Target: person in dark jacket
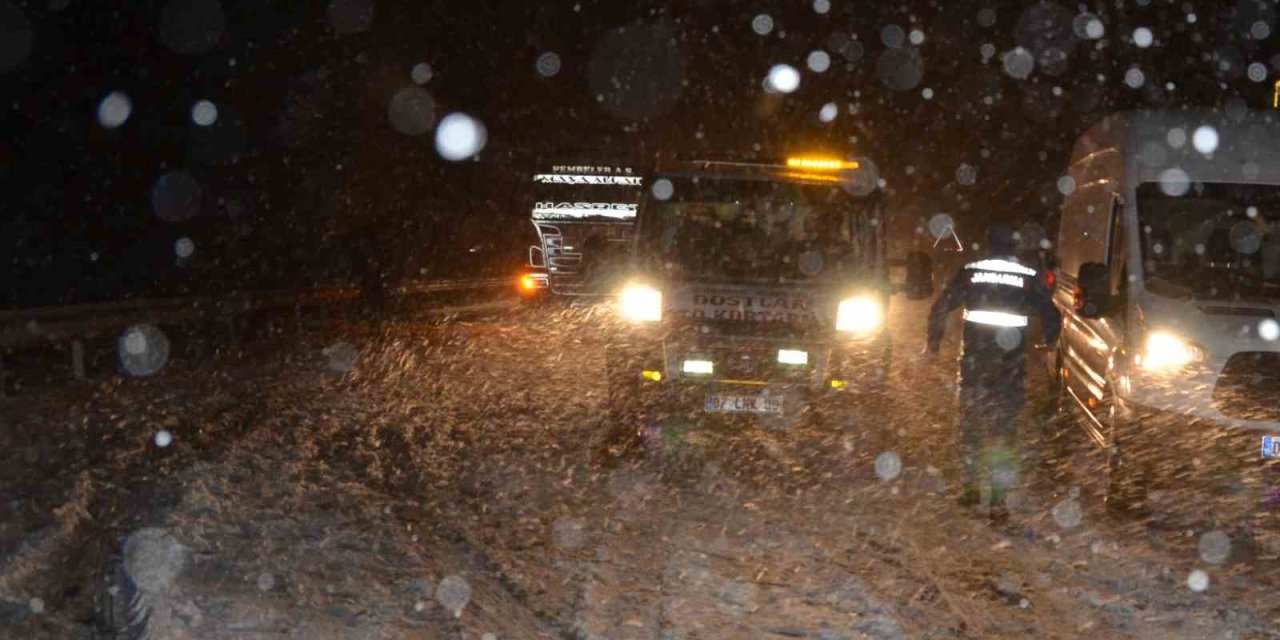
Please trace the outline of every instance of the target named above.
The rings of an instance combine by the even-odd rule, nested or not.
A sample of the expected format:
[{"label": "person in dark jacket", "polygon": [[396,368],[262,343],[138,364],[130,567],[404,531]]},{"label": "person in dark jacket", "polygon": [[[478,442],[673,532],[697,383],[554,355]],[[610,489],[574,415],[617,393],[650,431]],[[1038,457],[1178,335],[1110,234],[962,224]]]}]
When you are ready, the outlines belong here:
[{"label": "person in dark jacket", "polygon": [[1061,332],[1062,320],[1041,273],[1018,262],[1015,256],[1016,235],[1012,227],[1000,223],[989,230],[989,256],[961,267],[934,303],[929,316],[926,358],[937,357],[949,313],[963,306],[964,328],[958,390],[966,484],[960,500],[964,506],[977,506],[980,500],[980,483],[989,477],[991,484],[991,516],[999,521],[1008,517],[1004,496],[1017,477],[1015,460],[1016,422],[1025,402],[1025,337],[1029,322],[1028,311],[1039,317],[1046,345],[1053,345]]}]

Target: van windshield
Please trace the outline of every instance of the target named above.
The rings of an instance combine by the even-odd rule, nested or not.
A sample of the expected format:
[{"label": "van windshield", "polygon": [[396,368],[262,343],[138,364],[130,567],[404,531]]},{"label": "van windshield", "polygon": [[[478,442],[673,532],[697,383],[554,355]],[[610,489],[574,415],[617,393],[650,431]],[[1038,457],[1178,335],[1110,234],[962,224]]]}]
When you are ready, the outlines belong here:
[{"label": "van windshield", "polygon": [[687,279],[710,280],[794,281],[823,279],[873,264],[876,250],[873,200],[856,200],[838,186],[760,179],[743,179],[708,176],[690,177],[666,176],[652,183],[665,190],[664,180],[670,183],[671,195],[666,199],[650,198],[642,215],[641,250],[671,276]]},{"label": "van windshield", "polygon": [[1275,301],[1280,298],[1280,186],[1225,183],[1194,183],[1187,185],[1166,185],[1146,182],[1138,187],[1137,198],[1147,288],[1158,295],[1219,301],[1242,300]]}]

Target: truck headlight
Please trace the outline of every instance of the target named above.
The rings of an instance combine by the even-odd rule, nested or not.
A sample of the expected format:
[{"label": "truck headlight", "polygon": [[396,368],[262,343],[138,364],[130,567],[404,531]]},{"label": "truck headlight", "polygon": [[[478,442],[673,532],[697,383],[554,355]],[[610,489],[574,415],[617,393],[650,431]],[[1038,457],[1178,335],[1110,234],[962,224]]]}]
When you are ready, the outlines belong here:
[{"label": "truck headlight", "polygon": [[884,320],[884,313],[883,308],[878,298],[870,294],[856,296],[844,299],[838,304],[836,320],[836,330],[862,335],[871,333],[880,328]]},{"label": "truck headlight", "polygon": [[1164,331],[1157,331],[1148,335],[1143,351],[1138,355],[1138,364],[1144,369],[1151,371],[1170,371],[1178,369],[1191,363],[1200,358],[1198,349],[1183,339],[1172,333]]},{"label": "truck headlight", "polygon": [[645,285],[637,284],[630,284],[623,288],[619,295],[619,312],[622,317],[632,323],[639,323],[656,322],[662,319],[662,293],[656,289]]}]

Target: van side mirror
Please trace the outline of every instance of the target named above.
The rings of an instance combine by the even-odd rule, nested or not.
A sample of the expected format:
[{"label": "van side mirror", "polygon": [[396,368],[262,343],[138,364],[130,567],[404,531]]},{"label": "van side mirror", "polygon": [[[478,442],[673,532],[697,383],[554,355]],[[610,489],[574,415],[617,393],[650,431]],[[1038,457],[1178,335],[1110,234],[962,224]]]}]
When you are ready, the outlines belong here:
[{"label": "van side mirror", "polygon": [[906,297],[910,300],[920,300],[930,298],[934,294],[933,279],[933,266],[931,257],[925,252],[913,251],[907,254],[906,263],[906,280],[904,289]]},{"label": "van side mirror", "polygon": [[1109,269],[1105,264],[1094,262],[1090,262],[1080,265],[1077,282],[1074,292],[1074,310],[1085,318],[1099,318],[1110,312],[1112,304],[1110,292]]}]

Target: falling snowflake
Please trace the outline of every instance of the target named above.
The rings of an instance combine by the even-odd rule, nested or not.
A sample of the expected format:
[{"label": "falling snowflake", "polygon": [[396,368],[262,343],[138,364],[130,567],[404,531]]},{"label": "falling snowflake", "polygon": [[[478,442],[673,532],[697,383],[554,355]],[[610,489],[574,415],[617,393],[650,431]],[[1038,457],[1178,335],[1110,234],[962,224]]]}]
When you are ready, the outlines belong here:
[{"label": "falling snowflake", "polygon": [[829,54],[825,51],[819,50],[815,50],[808,55],[806,62],[809,69],[817,73],[822,73],[828,70],[831,62]]},{"label": "falling snowflake", "polygon": [[1195,130],[1192,137],[1192,143],[1195,149],[1201,153],[1206,155],[1211,154],[1218,148],[1219,142],[1219,136],[1217,131],[1214,127],[1207,125],[1202,125]]},{"label": "falling snowflake", "polygon": [[671,181],[665,178],[662,178],[655,181],[651,187],[651,192],[656,199],[664,201],[670,199],[674,193],[674,186]]},{"label": "falling snowflake", "polygon": [[892,48],[898,48],[903,46],[906,40],[906,34],[900,26],[891,24],[882,28],[880,35],[882,43],[887,47]]},{"label": "falling snowflake", "polygon": [[838,115],[839,110],[838,105],[834,102],[828,102],[822,106],[819,112],[819,120],[824,123],[829,123],[835,120]]},{"label": "falling snowflake", "polygon": [[1186,172],[1180,168],[1176,167],[1172,167],[1162,172],[1159,179],[1162,192],[1167,195],[1176,197],[1186,194],[1190,188],[1190,178]]},{"label": "falling snowflake", "polygon": [[461,617],[463,611],[470,601],[471,597],[471,586],[465,579],[457,575],[450,575],[442,580],[438,586],[435,595],[437,602],[456,617]]},{"label": "falling snowflake", "polygon": [[118,339],[117,352],[120,367],[128,375],[142,377],[153,375],[163,369],[169,357],[170,345],[167,336],[154,326],[147,324],[136,324],[125,330]]},{"label": "falling snowflake", "polygon": [[536,69],[539,74],[544,77],[551,77],[557,75],[561,68],[561,61],[559,55],[553,52],[546,52],[539,56],[535,64]]},{"label": "falling snowflake", "polygon": [[1280,323],[1273,319],[1268,318],[1261,321],[1258,326],[1258,335],[1263,339],[1269,341],[1275,341],[1280,338]]},{"label": "falling snowflake", "polygon": [[898,477],[902,470],[902,462],[899,456],[894,452],[884,452],[877,456],[874,462],[874,467],[876,475],[883,482],[888,482]]},{"label": "falling snowflake", "polygon": [[1145,75],[1138,67],[1131,67],[1125,72],[1124,81],[1127,86],[1134,89],[1141,88],[1145,82]]},{"label": "falling snowflake", "polygon": [[755,16],[751,23],[752,29],[757,35],[765,36],[772,32],[774,28],[774,22],[771,16],[767,14],[760,14]]},{"label": "falling snowflake", "polygon": [[194,123],[200,126],[207,127],[212,125],[216,122],[218,115],[218,110],[215,104],[208,100],[199,100],[193,106],[191,112],[191,118]]},{"label": "falling snowflake", "polygon": [[1052,514],[1055,522],[1061,527],[1065,529],[1071,529],[1079,526],[1083,519],[1083,511],[1080,502],[1073,498],[1068,498],[1059,502],[1053,507]]},{"label": "falling snowflake", "polygon": [[1134,30],[1132,37],[1135,45],[1141,48],[1148,48],[1153,44],[1154,38],[1152,31],[1146,27],[1139,27]]},{"label": "falling snowflake", "polygon": [[460,161],[474,156],[484,148],[487,140],[487,131],[481,122],[473,117],[463,113],[451,113],[442,119],[436,129],[435,143],[437,152],[445,159],[451,161]]},{"label": "falling snowflake", "polygon": [[178,258],[189,258],[194,254],[195,248],[194,242],[189,237],[182,237],[175,241],[174,250]]},{"label": "falling snowflake", "polygon": [[1203,570],[1196,569],[1190,572],[1186,582],[1188,587],[1191,591],[1199,593],[1205,591],[1209,585],[1209,575]]},{"label": "falling snowflake", "polygon": [[416,84],[423,85],[429,82],[433,76],[433,71],[429,64],[423,62],[415,65],[411,70],[411,80]]},{"label": "falling snowflake", "polygon": [[109,129],[116,128],[124,124],[131,114],[132,104],[130,99],[124,92],[116,91],[110,93],[100,101],[97,111],[98,120],[100,125]]},{"label": "falling snowflake", "polygon": [[775,92],[782,93],[790,93],[795,91],[798,87],[800,83],[800,73],[793,67],[786,64],[776,64],[769,71],[765,82],[767,88]]},{"label": "falling snowflake", "polygon": [[1018,47],[1005,53],[1002,60],[1005,73],[1011,77],[1018,79],[1025,79],[1029,77],[1034,69],[1035,65],[1035,61],[1031,52],[1021,47]]},{"label": "falling snowflake", "polygon": [[1199,555],[1202,561],[1208,564],[1219,565],[1224,563],[1230,555],[1231,549],[1231,541],[1229,536],[1221,530],[1214,530],[1205,533],[1200,538],[1198,544]]}]

